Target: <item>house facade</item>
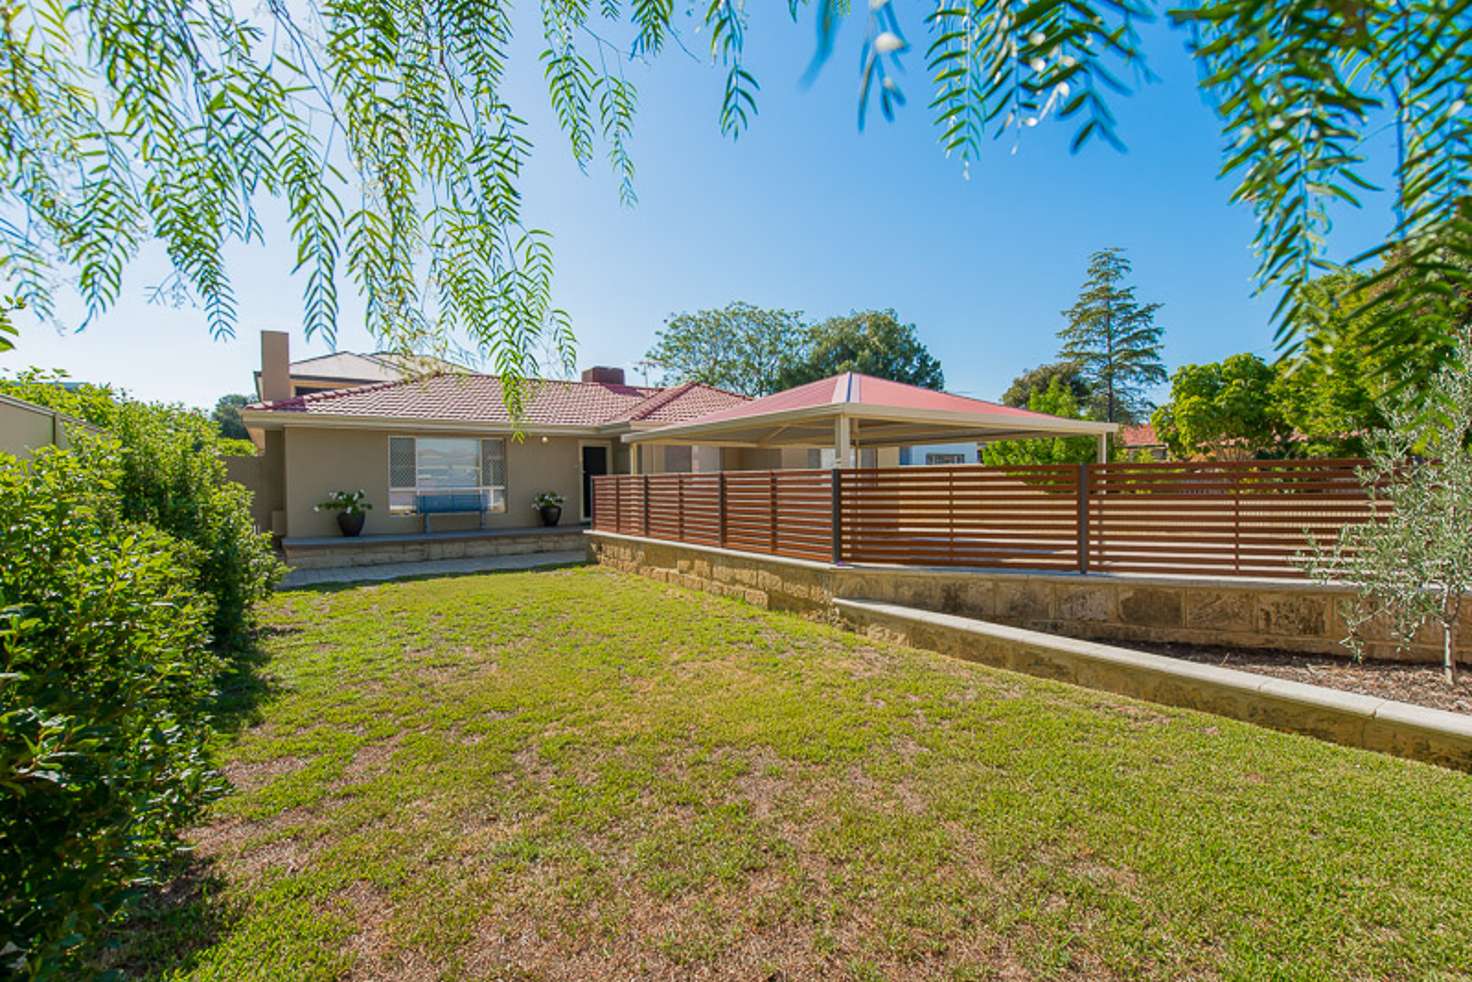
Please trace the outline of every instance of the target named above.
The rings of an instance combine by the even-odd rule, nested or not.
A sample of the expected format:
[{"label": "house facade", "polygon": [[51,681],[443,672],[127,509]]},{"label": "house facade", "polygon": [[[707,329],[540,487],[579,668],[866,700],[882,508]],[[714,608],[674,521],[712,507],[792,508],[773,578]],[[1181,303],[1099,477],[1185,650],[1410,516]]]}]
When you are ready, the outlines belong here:
[{"label": "house facade", "polygon": [[[532,380],[524,386],[522,420],[513,424],[499,377],[465,372],[444,372],[341,388],[299,391],[283,335],[267,331],[262,338],[261,402],[243,408],[241,416],[259,450],[249,484],[257,494],[257,522],[286,540],[337,535],[333,513],[313,510],[335,490],[364,490],[372,506],[365,534],[413,534],[429,528],[424,510],[446,510],[430,515],[433,531],[519,529],[539,523],[532,501],[540,492],[553,492],[564,497],[563,525],[575,525],[590,518],[592,476],[631,470],[630,448],[619,439],[623,434],[683,422],[744,401],[741,396],[696,383],[667,388],[628,385],[620,368],[587,369],[579,381]],[[644,471],[715,469],[738,462],[720,448],[645,448],[640,463]]]}]

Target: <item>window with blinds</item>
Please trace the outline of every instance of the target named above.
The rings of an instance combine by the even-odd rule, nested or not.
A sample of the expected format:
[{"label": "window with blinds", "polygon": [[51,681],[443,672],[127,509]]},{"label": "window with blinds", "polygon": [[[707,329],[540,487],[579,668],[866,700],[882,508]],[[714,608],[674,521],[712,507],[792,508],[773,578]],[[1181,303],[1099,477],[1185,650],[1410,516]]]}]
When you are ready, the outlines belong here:
[{"label": "window with blinds", "polygon": [[389,441],[389,507],[391,512],[412,513],[417,511],[418,496],[432,494],[480,494],[485,512],[504,512],[506,508],[505,440],[498,438],[478,439],[474,438],[390,436]]}]

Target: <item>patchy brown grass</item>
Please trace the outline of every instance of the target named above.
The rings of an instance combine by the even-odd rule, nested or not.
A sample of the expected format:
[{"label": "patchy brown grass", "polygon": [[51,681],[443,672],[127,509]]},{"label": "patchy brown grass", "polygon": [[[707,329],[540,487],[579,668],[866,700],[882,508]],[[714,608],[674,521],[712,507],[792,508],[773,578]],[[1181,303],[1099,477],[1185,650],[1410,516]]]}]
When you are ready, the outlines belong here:
[{"label": "patchy brown grass", "polygon": [[694,979],[1400,977],[1449,975],[1472,963],[1472,940],[1460,928],[1472,913],[1472,778],[1443,770],[984,668],[844,634],[829,627],[594,569],[419,581],[280,596],[271,617],[286,626],[266,639],[277,684],[260,722],[222,745],[236,789],[192,836],[209,883],[155,908],[115,956],[135,974],[177,977],[331,979]]}]

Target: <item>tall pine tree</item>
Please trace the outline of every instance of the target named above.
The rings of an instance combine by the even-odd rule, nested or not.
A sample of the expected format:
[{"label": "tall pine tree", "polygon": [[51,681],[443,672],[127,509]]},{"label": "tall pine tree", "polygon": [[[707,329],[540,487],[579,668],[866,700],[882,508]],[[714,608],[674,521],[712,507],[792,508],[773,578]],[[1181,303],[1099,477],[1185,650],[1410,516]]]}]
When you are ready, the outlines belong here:
[{"label": "tall pine tree", "polygon": [[1142,304],[1136,300],[1133,286],[1123,284],[1132,267],[1120,248],[1112,247],[1095,252],[1090,257],[1086,280],[1074,305],[1062,313],[1068,324],[1057,333],[1062,343],[1058,358],[1077,364],[1091,391],[1091,408],[1095,416],[1109,422],[1136,422],[1147,414],[1149,405],[1143,394],[1147,387],[1164,383],[1168,377],[1161,359],[1162,328],[1154,322],[1161,303]]}]

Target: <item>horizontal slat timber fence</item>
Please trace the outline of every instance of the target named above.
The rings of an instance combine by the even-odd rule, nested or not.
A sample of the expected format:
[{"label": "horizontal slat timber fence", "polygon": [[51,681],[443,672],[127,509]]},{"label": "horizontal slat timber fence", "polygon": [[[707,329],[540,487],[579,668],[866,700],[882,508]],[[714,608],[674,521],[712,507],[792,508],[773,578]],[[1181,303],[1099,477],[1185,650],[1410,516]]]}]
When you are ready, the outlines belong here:
[{"label": "horizontal slat timber fence", "polygon": [[1331,545],[1344,525],[1371,519],[1374,509],[1355,469],[1366,462],[1348,458],[1269,461],[1104,464],[1088,467],[1087,512],[1088,568],[1104,571],[1213,573],[1224,575],[1303,575],[1294,559],[1315,543]]},{"label": "horizontal slat timber fence", "polygon": [[973,466],[866,469],[845,471],[840,479],[841,555],[846,561],[948,566],[1013,566],[1036,569],[1076,569],[1079,563],[1079,466],[1037,466],[1022,470]]},{"label": "horizontal slat timber fence", "polygon": [[1330,544],[1344,525],[1373,518],[1374,509],[1356,474],[1359,459],[986,467],[978,466],[789,470],[605,476],[594,478],[594,530],[818,561],[930,566],[996,567],[1041,570],[1273,576],[1303,575],[1294,558],[1316,542]]}]

